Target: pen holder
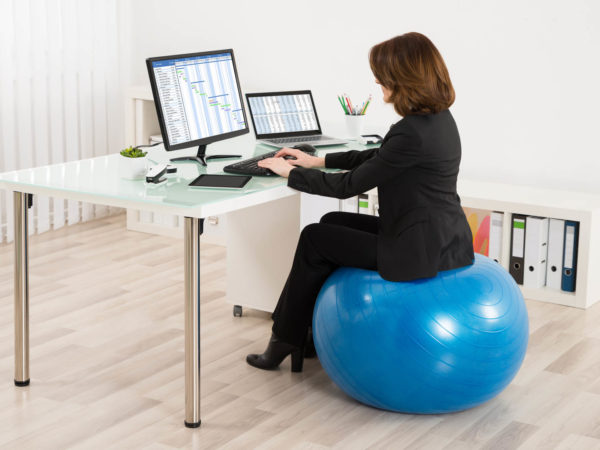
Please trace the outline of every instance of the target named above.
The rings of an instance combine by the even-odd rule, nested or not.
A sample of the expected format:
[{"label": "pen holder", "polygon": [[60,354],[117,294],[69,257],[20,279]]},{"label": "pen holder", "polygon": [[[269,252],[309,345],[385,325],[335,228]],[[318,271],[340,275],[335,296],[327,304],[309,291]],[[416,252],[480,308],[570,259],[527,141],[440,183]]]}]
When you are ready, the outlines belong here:
[{"label": "pen holder", "polygon": [[364,121],[365,115],[346,115],[346,125],[349,138],[355,140],[359,138],[362,133],[364,125]]}]

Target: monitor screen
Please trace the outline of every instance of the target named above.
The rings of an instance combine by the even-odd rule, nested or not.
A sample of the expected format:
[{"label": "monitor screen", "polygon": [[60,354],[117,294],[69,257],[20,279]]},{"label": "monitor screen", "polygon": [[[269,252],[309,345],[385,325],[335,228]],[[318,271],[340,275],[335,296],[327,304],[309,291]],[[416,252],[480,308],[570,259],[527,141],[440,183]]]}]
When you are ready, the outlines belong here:
[{"label": "monitor screen", "polygon": [[257,137],[261,136],[302,132],[321,132],[310,91],[297,91],[295,92],[288,92],[257,94],[247,94],[248,105]]},{"label": "monitor screen", "polygon": [[147,59],[148,69],[158,113],[161,130],[167,151],[208,143],[249,132],[240,90],[232,49],[218,51]]}]

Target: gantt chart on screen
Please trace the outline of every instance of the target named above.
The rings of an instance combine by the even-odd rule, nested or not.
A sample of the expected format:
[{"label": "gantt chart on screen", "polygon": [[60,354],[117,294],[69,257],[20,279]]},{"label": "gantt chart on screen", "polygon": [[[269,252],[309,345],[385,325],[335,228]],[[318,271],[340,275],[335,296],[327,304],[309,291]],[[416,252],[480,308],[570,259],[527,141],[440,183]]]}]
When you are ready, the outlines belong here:
[{"label": "gantt chart on screen", "polygon": [[303,131],[318,130],[317,122],[311,99],[309,94],[299,94],[295,95],[287,95],[252,97],[248,98],[257,135],[268,134]]},{"label": "gantt chart on screen", "polygon": [[153,68],[167,132],[170,144],[174,145],[207,137],[244,129],[246,126],[232,61],[231,54],[225,53],[188,58],[154,61]]}]

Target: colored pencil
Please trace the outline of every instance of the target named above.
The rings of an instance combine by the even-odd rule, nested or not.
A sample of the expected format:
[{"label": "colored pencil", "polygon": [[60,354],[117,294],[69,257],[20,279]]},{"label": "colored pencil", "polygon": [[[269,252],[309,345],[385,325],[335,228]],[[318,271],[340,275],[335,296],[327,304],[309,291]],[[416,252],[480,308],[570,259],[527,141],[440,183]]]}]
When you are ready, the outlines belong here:
[{"label": "colored pencil", "polygon": [[346,100],[350,114],[354,114],[354,112],[352,108],[351,103],[348,97],[344,94],[344,96]]},{"label": "colored pencil", "polygon": [[349,114],[347,109],[341,97],[339,96],[338,95],[338,100],[342,107],[346,115],[348,115]]},{"label": "colored pencil", "polygon": [[372,96],[370,95],[361,113],[362,114],[364,115],[366,112],[367,108],[369,105],[372,98]]}]

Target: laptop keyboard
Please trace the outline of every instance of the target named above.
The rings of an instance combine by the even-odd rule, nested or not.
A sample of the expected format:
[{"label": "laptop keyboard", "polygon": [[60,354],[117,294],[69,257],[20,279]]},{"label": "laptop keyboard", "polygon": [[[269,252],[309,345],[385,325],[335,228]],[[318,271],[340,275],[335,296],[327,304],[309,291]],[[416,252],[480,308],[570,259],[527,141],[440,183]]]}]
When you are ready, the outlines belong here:
[{"label": "laptop keyboard", "polygon": [[289,138],[284,138],[268,139],[268,141],[277,144],[282,144],[294,142],[312,142],[321,140],[324,138],[320,135],[316,135],[318,136],[304,136]]}]

